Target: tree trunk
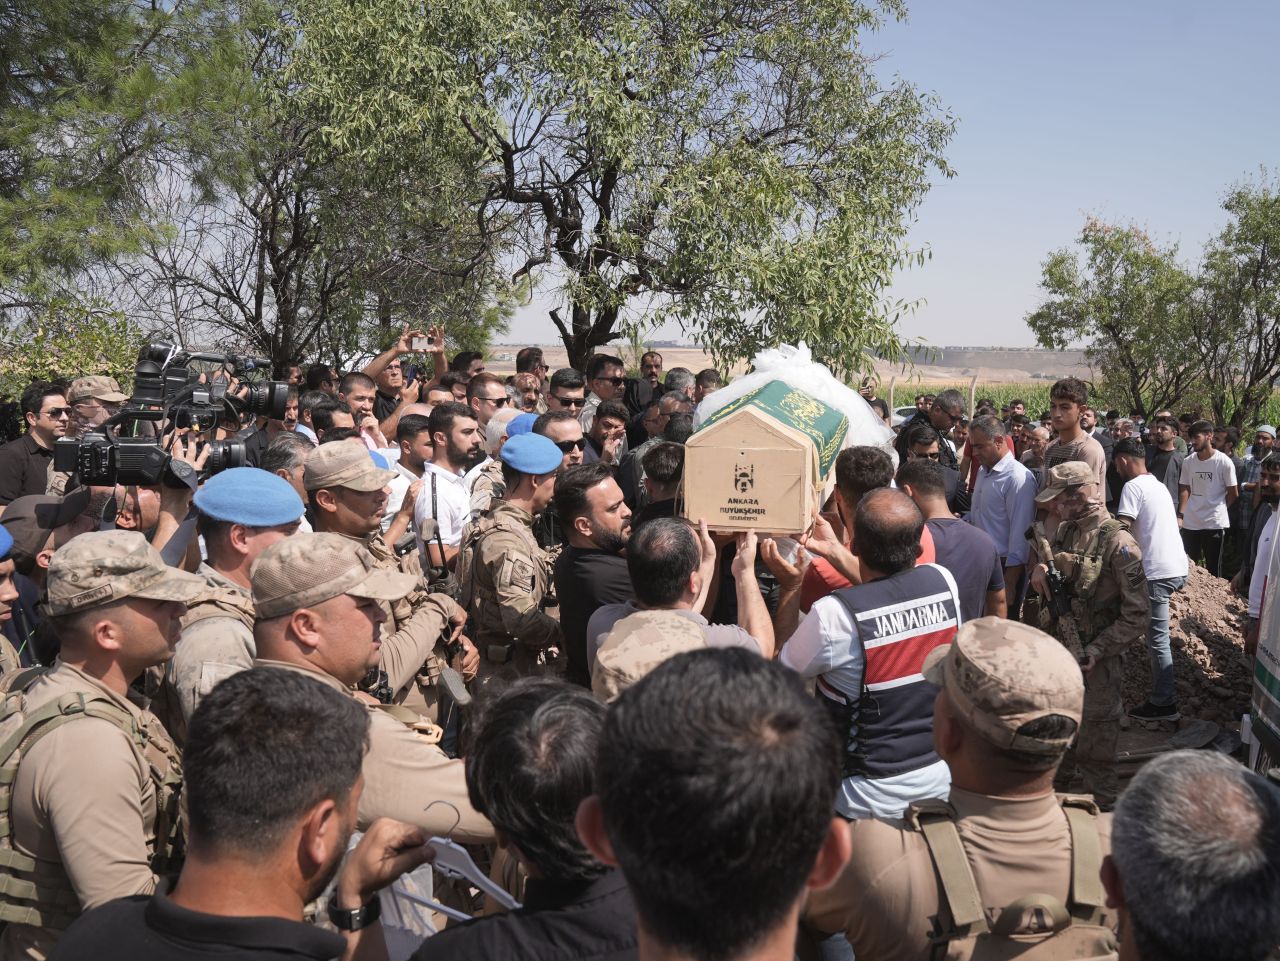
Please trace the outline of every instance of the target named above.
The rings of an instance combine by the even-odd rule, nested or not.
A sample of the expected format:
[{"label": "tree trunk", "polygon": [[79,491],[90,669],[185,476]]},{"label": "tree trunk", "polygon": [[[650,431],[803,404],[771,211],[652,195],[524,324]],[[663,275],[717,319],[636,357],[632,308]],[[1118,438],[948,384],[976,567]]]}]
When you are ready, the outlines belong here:
[{"label": "tree trunk", "polygon": [[588,307],[576,304],[572,307],[573,315],[571,324],[566,326],[557,309],[550,310],[550,315],[560,332],[562,341],[566,348],[571,366],[585,373],[591,357],[598,352],[597,348],[607,345],[616,335],[615,327],[618,317],[618,309],[597,310],[594,314]]},{"label": "tree trunk", "polygon": [[392,305],[390,297],[384,292],[378,292],[377,317],[381,340],[388,341],[392,330]]}]

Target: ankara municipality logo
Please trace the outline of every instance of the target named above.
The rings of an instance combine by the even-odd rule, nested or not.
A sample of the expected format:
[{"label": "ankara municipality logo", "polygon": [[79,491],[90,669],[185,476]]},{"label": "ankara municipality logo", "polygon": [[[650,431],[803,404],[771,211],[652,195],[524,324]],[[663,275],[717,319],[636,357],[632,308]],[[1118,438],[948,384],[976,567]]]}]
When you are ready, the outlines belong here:
[{"label": "ankara municipality logo", "polygon": [[734,484],[736,489],[741,493],[746,493],[752,489],[754,485],[754,464],[745,466],[739,465],[735,465],[734,472]]}]

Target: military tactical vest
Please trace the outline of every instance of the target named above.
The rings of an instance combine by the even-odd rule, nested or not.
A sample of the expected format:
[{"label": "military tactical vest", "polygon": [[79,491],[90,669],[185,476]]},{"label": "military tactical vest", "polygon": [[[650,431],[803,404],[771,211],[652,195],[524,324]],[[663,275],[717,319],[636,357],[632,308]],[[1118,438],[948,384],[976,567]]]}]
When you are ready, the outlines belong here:
[{"label": "military tactical vest", "polygon": [[13,838],[13,790],[21,760],[38,740],[67,723],[86,717],[104,719],[126,735],[140,765],[148,771],[156,792],[155,846],[150,853],[151,869],[156,876],[176,875],[183,855],[179,818],[181,767],[177,752],[172,745],[153,739],[132,714],[104,695],[84,692],[68,693],[28,714],[24,713],[25,691],[47,668],[28,669],[0,707],[0,921],[63,931],[81,912],[81,904],[62,864],[36,859],[17,850]]},{"label": "military tactical vest", "polygon": [[[416,609],[434,593],[449,593],[452,599],[457,600],[454,594],[426,584],[420,558],[416,550],[400,556],[385,544],[379,531],[375,531],[361,542],[383,570],[411,575],[415,581],[415,588],[403,598],[385,604],[389,617],[383,629],[385,634],[395,633],[412,617]],[[427,657],[416,676],[416,682],[423,690],[435,686],[444,662],[436,652],[440,649],[438,645]],[[391,692],[393,698],[403,699],[413,686],[409,686],[398,692]],[[362,685],[362,689],[372,693],[374,689]]]},{"label": "military tactical vest", "polygon": [[[188,605],[188,610],[180,622],[182,631],[206,620],[222,618],[238,619],[252,634],[255,618],[252,599],[244,593],[218,583],[206,576],[206,584],[201,594]],[[178,746],[185,746],[187,727],[174,677],[175,662],[171,659],[165,665],[148,670],[144,678],[145,691],[149,698],[148,708],[160,721]]]},{"label": "military tactical vest", "polygon": [[214,586],[210,583],[201,595],[188,605],[188,611],[181,621],[181,626],[185,628],[201,621],[213,618],[228,617],[239,620],[251,631],[254,627],[255,615],[251,598],[230,588]]},{"label": "military tactical vest", "polygon": [[460,544],[456,569],[461,595],[460,602],[472,619],[473,637],[481,642],[490,643],[505,639],[508,644],[513,640],[504,628],[500,606],[495,595],[495,587],[488,572],[481,572],[484,565],[479,562],[480,547],[489,537],[506,535],[514,540],[513,549],[525,551],[530,561],[531,591],[545,604],[549,602],[552,584],[551,561],[539,546],[530,527],[513,516],[512,510],[500,501],[491,511],[465,527]]},{"label": "military tactical vest", "polygon": [[942,907],[930,933],[932,961],[1081,961],[1114,957],[1117,947],[1114,933],[1106,926],[1105,895],[1099,876],[1103,856],[1096,821],[1098,810],[1091,797],[1060,795],[1059,800],[1071,831],[1071,873],[1069,903],[1045,894],[1029,893],[995,912],[995,919],[989,919],[956,823],[956,812],[948,803],[935,800],[914,803],[906,813],[906,823],[922,834],[934,864]]},{"label": "military tactical vest", "polygon": [[953,643],[960,620],[956,586],[949,570],[935,564],[923,564],[885,578],[835,591],[830,595],[845,607],[854,628],[848,644],[857,654],[853,677],[819,674],[816,684],[818,699],[844,738],[845,750],[842,773],[845,778],[860,776],[879,779],[923,768],[938,762],[932,735],[933,706],[938,690],[920,674],[925,656],[935,647]]},{"label": "military tactical vest", "polygon": [[1105,609],[1099,609],[1093,602],[1101,576],[1109,558],[1111,545],[1116,535],[1126,527],[1120,522],[1112,517],[1099,524],[1092,538],[1084,548],[1073,551],[1055,550],[1054,558],[1061,571],[1067,565],[1072,574],[1066,577],[1067,586],[1073,598],[1072,607],[1082,644],[1087,644],[1115,619],[1119,611],[1119,598]]}]

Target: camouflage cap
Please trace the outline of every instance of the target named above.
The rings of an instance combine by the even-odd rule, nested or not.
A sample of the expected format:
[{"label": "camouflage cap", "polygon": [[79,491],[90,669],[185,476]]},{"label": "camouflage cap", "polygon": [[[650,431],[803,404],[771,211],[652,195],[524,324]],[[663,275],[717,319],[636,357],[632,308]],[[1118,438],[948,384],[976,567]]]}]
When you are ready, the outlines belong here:
[{"label": "camouflage cap", "polygon": [[1070,716],[1078,725],[1082,718],[1084,686],[1081,670],[1065,647],[1051,636],[1031,626],[997,617],[982,617],[961,626],[953,644],[936,648],[927,655],[922,669],[927,680],[945,689],[949,702],[979,735],[1000,748],[1049,755],[1065,753],[1073,738],[1047,740],[1017,734],[1019,726],[1049,715]]},{"label": "camouflage cap", "polygon": [[705,648],[707,644],[706,636],[700,625],[684,613],[673,610],[643,610],[628,615],[615,623],[611,631],[603,638],[592,673],[592,691],[596,697],[607,702],[615,699],[626,689],[639,681],[662,662],[683,652]]},{"label": "camouflage cap", "polygon": [[1089,465],[1081,461],[1069,461],[1052,467],[1047,473],[1045,487],[1034,497],[1037,503],[1048,503],[1064,491],[1071,487],[1097,483],[1097,476]]},{"label": "camouflage cap", "polygon": [[304,470],[304,487],[308,492],[324,488],[342,487],[364,492],[378,490],[386,486],[397,476],[395,471],[382,469],[375,464],[368,449],[348,441],[339,441],[321,445],[309,453]]},{"label": "camouflage cap", "polygon": [[406,596],[418,585],[414,575],[381,569],[373,556],[359,541],[333,533],[308,533],[295,535],[278,542],[265,550],[251,567],[251,589],[257,615],[264,619],[275,618],[343,594],[386,601],[397,600]]},{"label": "camouflage cap", "polygon": [[205,579],[168,566],[140,532],[116,530],[81,534],[74,538],[53,554],[47,573],[48,611],[51,615],[63,615],[132,597],[189,603],[205,590]]},{"label": "camouflage cap", "polygon": [[116,380],[110,377],[97,375],[78,378],[72,381],[67,394],[68,402],[73,404],[90,398],[110,403],[122,403],[130,398],[122,392]]}]

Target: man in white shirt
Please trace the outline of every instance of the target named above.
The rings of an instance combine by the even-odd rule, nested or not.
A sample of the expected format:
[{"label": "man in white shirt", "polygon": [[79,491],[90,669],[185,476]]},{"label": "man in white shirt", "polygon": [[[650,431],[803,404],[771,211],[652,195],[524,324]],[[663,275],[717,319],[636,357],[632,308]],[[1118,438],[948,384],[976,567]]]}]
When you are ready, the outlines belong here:
[{"label": "man in white shirt", "polygon": [[[464,475],[483,455],[481,431],[472,410],[464,404],[454,402],[439,405],[434,408],[428,420],[428,429],[432,439],[433,455],[425,464],[422,484],[415,503],[415,526],[424,570],[453,570],[464,526],[470,518],[470,497]],[[424,542],[420,532],[433,529],[428,520],[433,520],[435,534],[429,543]]]},{"label": "man in white shirt", "polygon": [[[585,404],[579,415],[579,420],[585,435],[589,431],[595,418],[596,410],[602,402],[614,400],[622,401],[625,381],[625,367],[619,358],[603,354],[596,354],[589,363],[587,372],[586,385],[590,391]],[[619,453],[619,457],[626,453],[627,447],[625,440]]]},{"label": "man in white shirt", "polygon": [[412,484],[424,475],[426,462],[432,455],[431,437],[428,425],[430,409],[427,405],[415,402],[404,406],[397,413],[396,439],[397,447],[393,450],[379,451],[397,474],[389,483],[390,493],[386,509],[381,525],[384,533],[388,530],[399,511]]},{"label": "man in white shirt", "polygon": [[1214,425],[1201,419],[1193,423],[1189,432],[1192,452],[1183,462],[1180,473],[1178,518],[1181,523],[1184,547],[1190,559],[1202,564],[1210,574],[1219,575],[1224,534],[1229,525],[1228,510],[1239,495],[1234,465],[1229,457],[1213,448]]},{"label": "man in white shirt", "polygon": [[969,522],[989,535],[995,542],[1005,573],[1005,589],[1010,619],[1018,619],[1029,547],[1026,535],[1035,518],[1037,485],[1034,475],[1014,457],[1002,422],[993,415],[975,418],[970,427],[970,449],[980,466],[973,493]]},{"label": "man in white shirt", "polygon": [[1126,521],[1140,548],[1151,608],[1147,640],[1152,666],[1153,687],[1147,702],[1129,711],[1130,716],[1144,720],[1178,720],[1180,716],[1175,701],[1175,682],[1169,635],[1169,598],[1186,584],[1188,560],[1180,538],[1177,519],[1165,485],[1148,471],[1144,446],[1140,440],[1131,437],[1116,441],[1113,457],[1115,469],[1126,482],[1121,492],[1116,512],[1120,520]]}]

